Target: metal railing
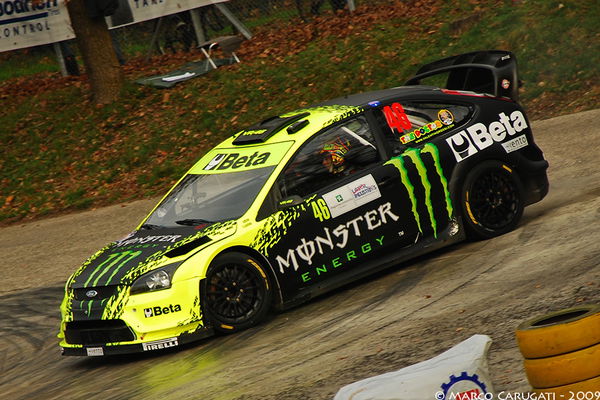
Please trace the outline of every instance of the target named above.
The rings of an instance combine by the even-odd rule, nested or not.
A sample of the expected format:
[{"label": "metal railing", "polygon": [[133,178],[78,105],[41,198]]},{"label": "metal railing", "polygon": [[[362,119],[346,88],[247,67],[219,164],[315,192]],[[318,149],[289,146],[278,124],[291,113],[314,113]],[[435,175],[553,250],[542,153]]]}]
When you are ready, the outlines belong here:
[{"label": "metal railing", "polygon": [[345,10],[352,12],[355,8],[355,0],[230,0],[224,3],[220,3],[173,15],[163,17],[155,22],[150,53],[158,49],[163,54],[169,51],[188,50],[207,40],[220,36],[240,34],[249,39],[252,35],[252,31],[261,27],[274,24],[299,23],[307,22],[316,16]]}]

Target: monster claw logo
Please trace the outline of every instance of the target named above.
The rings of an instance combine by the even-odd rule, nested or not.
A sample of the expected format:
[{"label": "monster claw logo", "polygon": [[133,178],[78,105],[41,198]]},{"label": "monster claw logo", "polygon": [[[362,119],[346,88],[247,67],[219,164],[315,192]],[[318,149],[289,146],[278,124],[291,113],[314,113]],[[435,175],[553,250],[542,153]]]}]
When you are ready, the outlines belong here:
[{"label": "monster claw logo", "polygon": [[427,168],[421,156],[425,153],[431,154],[435,170],[440,180],[445,195],[446,209],[448,215],[448,219],[452,218],[453,210],[447,181],[442,170],[438,149],[434,144],[428,143],[422,149],[412,148],[404,152],[401,156],[392,158],[388,163],[392,164],[399,170],[402,182],[408,192],[412,207],[412,211],[420,233],[423,233],[420,216],[417,207],[418,204],[414,184],[410,179],[406,165],[408,159],[415,165],[420,178],[420,182],[424,189],[425,195],[425,202],[433,231],[435,237],[437,238],[437,222],[434,214],[434,210],[431,196],[432,186],[427,176]]}]

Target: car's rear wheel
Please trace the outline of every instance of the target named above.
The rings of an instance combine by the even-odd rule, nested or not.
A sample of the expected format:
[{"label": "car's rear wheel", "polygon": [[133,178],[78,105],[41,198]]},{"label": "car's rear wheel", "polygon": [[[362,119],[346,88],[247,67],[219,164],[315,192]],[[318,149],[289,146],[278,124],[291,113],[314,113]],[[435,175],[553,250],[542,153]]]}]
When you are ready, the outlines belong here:
[{"label": "car's rear wheel", "polygon": [[272,288],[268,276],[255,258],[239,252],[231,252],[220,256],[214,261],[208,270],[204,288],[204,306],[207,316],[215,329],[222,332],[232,332],[245,329],[254,325],[263,320],[269,310],[272,296]]},{"label": "car's rear wheel", "polygon": [[464,224],[470,237],[478,239],[490,238],[504,234],[514,229],[521,219],[524,207],[523,200],[523,189],[519,177],[511,168],[504,164],[496,161],[487,161],[478,165],[468,174],[463,183],[461,194],[461,202]]}]

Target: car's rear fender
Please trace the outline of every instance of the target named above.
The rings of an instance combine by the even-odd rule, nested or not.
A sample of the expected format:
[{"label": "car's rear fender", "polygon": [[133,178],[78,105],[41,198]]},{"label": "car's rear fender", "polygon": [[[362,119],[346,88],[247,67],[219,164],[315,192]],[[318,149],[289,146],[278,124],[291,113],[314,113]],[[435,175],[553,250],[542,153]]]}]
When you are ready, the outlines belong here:
[{"label": "car's rear fender", "polygon": [[544,159],[538,160],[532,160],[517,152],[504,157],[499,157],[491,155],[485,155],[475,156],[456,165],[452,173],[449,183],[449,189],[455,212],[456,212],[458,217],[462,217],[460,203],[461,189],[464,181],[469,172],[477,165],[487,161],[496,161],[504,164],[515,172],[523,186],[525,198],[523,199],[525,206],[532,204],[541,200],[548,193],[548,182],[546,172],[549,163]]}]

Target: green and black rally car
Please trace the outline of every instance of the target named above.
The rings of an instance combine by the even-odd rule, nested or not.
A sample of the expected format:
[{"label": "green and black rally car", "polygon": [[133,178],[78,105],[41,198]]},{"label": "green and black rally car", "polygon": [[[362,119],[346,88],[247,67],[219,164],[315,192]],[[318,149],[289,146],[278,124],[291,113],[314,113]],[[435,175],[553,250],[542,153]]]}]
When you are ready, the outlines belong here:
[{"label": "green and black rally car", "polygon": [[[505,51],[481,51],[443,59],[422,67],[406,86],[345,97],[268,119],[242,130],[212,149],[193,166],[130,235],[108,245],[89,258],[68,280],[61,308],[62,320],[59,336],[63,354],[95,356],[169,348],[219,332],[234,332],[257,324],[272,309],[284,310],[319,294],[399,262],[470,237],[489,238],[514,230],[526,206],[542,199],[548,191],[547,162],[535,144],[528,119],[516,100],[518,83],[515,56]],[[445,88],[420,85],[422,78],[447,76]]]}]

